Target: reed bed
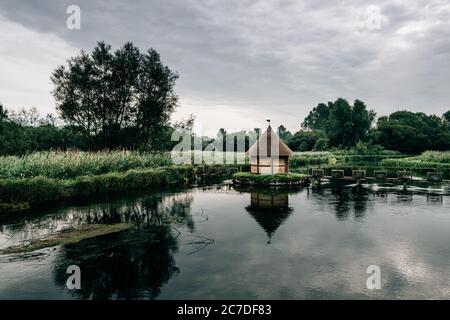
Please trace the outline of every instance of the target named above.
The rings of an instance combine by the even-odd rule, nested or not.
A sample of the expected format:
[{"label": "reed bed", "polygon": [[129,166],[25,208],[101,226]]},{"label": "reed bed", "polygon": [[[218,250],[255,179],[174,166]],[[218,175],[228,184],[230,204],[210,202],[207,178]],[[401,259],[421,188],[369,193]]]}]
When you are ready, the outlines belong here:
[{"label": "reed bed", "polygon": [[130,151],[94,152],[70,151],[52,151],[48,152],[39,152],[26,155],[20,157],[12,156],[0,157],[0,179],[17,178],[32,178],[40,176],[55,179],[72,179],[81,176],[106,174],[112,172],[123,172],[134,169],[147,169],[168,166],[172,164],[171,158],[169,153],[142,153]]},{"label": "reed bed", "polygon": [[435,151],[427,151],[418,156],[412,157],[408,157],[401,159],[386,159],[381,162],[381,165],[388,167],[395,167],[413,169],[435,169],[450,170],[450,151],[445,152]]}]

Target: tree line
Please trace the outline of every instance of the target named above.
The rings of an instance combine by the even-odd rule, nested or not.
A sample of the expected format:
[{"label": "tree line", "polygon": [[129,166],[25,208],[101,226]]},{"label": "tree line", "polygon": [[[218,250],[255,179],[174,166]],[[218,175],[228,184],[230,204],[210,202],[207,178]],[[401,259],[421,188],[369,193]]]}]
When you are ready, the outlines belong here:
[{"label": "tree line", "polygon": [[349,149],[355,146],[359,143],[363,143],[369,146],[376,146],[409,154],[417,154],[427,150],[436,150],[441,151],[450,150],[450,110],[441,116],[429,115],[421,112],[399,111],[394,112],[387,116],[380,116],[375,123],[376,113],[368,109],[364,102],[356,99],[352,106],[346,99],[340,98],[333,102],[321,103],[312,109],[301,125],[300,130],[292,134],[281,125],[278,129],[280,137],[285,140],[292,149],[297,151],[326,150],[333,148]]},{"label": "tree line", "polygon": [[[81,50],[79,55],[68,59],[66,63],[56,68],[50,77],[54,87],[53,93],[56,103],[57,115],[40,116],[34,108],[9,113],[0,103],[0,155],[17,154],[54,149],[102,150],[106,149],[169,150],[178,142],[171,140],[173,131],[179,129],[191,132],[194,121],[193,116],[184,121],[171,124],[170,118],[178,104],[178,96],[174,90],[178,74],[162,63],[159,53],[152,49],[142,52],[131,41],[115,51],[105,42],[99,42],[90,54]],[[295,151],[326,150],[333,148],[350,149],[359,143],[412,154],[428,150],[450,150],[450,110],[441,116],[401,111],[379,117],[375,124],[376,113],[368,108],[362,100],[355,100],[352,105],[345,99],[339,98],[335,102],[321,103],[312,109],[294,134],[281,125],[278,129],[279,136]],[[217,136],[225,142],[228,133],[221,128]],[[252,134],[259,135],[259,129],[255,129]],[[245,135],[249,132],[241,131],[237,135]]]}]

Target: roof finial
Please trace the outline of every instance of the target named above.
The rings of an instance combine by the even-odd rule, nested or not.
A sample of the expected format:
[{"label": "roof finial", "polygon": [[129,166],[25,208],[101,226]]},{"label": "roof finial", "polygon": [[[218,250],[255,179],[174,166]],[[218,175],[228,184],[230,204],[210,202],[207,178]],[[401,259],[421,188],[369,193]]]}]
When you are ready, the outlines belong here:
[{"label": "roof finial", "polygon": [[270,128],[270,121],[272,120],[268,119],[266,120],[268,123]]}]

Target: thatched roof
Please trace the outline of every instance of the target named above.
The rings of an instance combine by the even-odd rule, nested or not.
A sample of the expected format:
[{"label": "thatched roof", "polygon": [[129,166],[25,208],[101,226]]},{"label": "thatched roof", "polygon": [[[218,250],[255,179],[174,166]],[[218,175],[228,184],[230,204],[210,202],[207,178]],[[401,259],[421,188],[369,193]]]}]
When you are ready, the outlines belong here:
[{"label": "thatched roof", "polygon": [[[270,125],[267,129],[259,138],[249,149],[246,154],[250,156],[256,157],[259,152],[259,156],[266,156],[271,157],[272,153],[278,152],[278,156],[289,156],[293,155],[293,151],[284,143],[272,129]],[[278,151],[272,149],[272,145],[275,149],[278,145]]]}]

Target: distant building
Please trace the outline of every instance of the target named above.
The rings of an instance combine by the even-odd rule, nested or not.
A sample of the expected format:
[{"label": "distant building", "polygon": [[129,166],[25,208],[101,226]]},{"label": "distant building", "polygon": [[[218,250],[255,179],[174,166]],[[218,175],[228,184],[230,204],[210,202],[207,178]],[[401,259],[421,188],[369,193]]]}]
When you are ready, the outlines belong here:
[{"label": "distant building", "polygon": [[289,158],[293,153],[290,149],[278,136],[272,129],[270,124],[267,129],[249,149],[246,154],[250,157],[251,172],[257,174],[269,174],[288,173],[289,169]]}]

